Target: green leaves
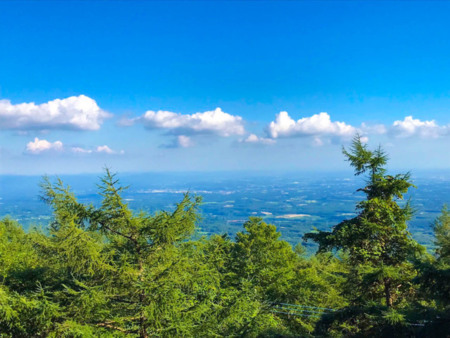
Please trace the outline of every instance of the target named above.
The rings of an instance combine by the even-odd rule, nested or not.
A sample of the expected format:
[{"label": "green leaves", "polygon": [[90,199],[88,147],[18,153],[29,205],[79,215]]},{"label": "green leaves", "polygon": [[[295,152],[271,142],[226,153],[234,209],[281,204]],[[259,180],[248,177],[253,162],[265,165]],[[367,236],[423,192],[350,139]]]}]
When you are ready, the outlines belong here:
[{"label": "green leaves", "polygon": [[436,253],[440,260],[450,265],[450,210],[445,206],[444,206],[441,214],[436,220],[433,226],[435,234],[436,239],[435,243],[437,248]]},{"label": "green leaves", "polygon": [[[103,199],[100,207],[79,203],[73,193],[59,180],[54,183],[44,177],[42,199],[54,208],[54,221],[46,233],[34,231],[27,235],[15,222],[7,220],[0,222],[0,280],[4,285],[0,284],[0,332],[16,335],[35,334],[46,336],[68,336],[73,337],[96,336],[188,336],[255,335],[263,330],[275,328],[280,321],[269,312],[264,295],[265,289],[258,289],[247,279],[237,278],[235,267],[247,265],[244,261],[235,262],[240,246],[223,237],[190,241],[199,217],[198,208],[202,198],[185,195],[172,212],[160,211],[153,215],[132,212],[121,196],[125,189],[115,175],[107,170],[98,188]],[[292,261],[296,256],[287,242],[278,241],[279,235],[274,226],[264,225],[250,221],[247,228],[251,237],[242,236],[241,242],[251,241],[256,243],[246,257],[256,265],[245,270],[256,276],[260,267],[264,269],[260,279],[265,288],[289,270],[287,265],[282,270],[278,267],[288,256]],[[263,258],[266,248],[273,257]]]},{"label": "green leaves", "polygon": [[[121,196],[127,187],[122,187],[116,175],[107,170],[99,186],[102,202],[99,207],[80,203],[60,179],[53,183],[46,177],[43,183],[43,199],[54,208],[54,220],[45,232],[34,230],[26,234],[17,223],[8,219],[0,221],[0,335],[7,337],[41,336],[46,337],[144,337],[203,336],[222,337],[297,336],[365,336],[410,335],[418,312],[427,318],[426,332],[441,332],[433,326],[448,319],[449,213],[446,208],[435,224],[437,256],[424,258],[424,249],[411,238],[406,226],[413,213],[408,203],[400,206],[397,202],[411,186],[409,174],[387,176],[384,167],[387,157],[381,149],[371,151],[356,138],[349,152],[344,151],[356,173],[369,175],[368,185],[362,189],[368,198],[357,205],[358,217],[338,223],[331,231],[315,231],[304,236],[319,243],[319,254],[306,258],[304,249],[299,243],[294,250],[281,236],[274,225],[265,223],[261,218],[251,217],[232,241],[226,234],[193,240],[201,198],[185,194],[173,211],[161,211],[154,214],[132,211]],[[275,310],[281,304],[289,308],[301,308],[297,317]],[[334,311],[314,311],[326,308]]]},{"label": "green leaves", "polygon": [[[321,330],[348,330],[348,334],[375,335],[382,335],[385,327],[403,327],[405,316],[397,311],[408,307],[411,301],[417,298],[417,287],[413,282],[418,272],[414,262],[425,254],[425,249],[413,240],[407,229],[407,222],[411,219],[413,212],[409,202],[402,206],[397,203],[413,185],[410,181],[410,174],[386,175],[387,156],[381,148],[371,151],[361,141],[360,137],[356,136],[349,150],[342,151],[355,170],[355,175],[367,174],[367,185],[359,190],[366,195],[366,199],[357,204],[358,215],[352,219],[342,221],[330,231],[311,232],[304,236],[305,241],[311,239],[319,244],[319,252],[342,250],[346,256],[345,262],[348,266],[345,282],[342,287],[346,298],[355,306],[361,307],[356,311],[351,308],[340,316],[335,316],[334,321],[324,322],[317,327]],[[386,306],[388,310],[382,313],[376,310],[376,315],[368,315],[368,311],[373,311]],[[372,310],[366,307],[370,305]]]},{"label": "green leaves", "polygon": [[277,231],[275,226],[263,222],[261,218],[251,217],[244,225],[246,232],[239,232],[236,236],[236,242],[233,252],[235,273],[242,278],[252,281],[254,285],[262,290],[269,295],[271,301],[278,301],[280,296],[285,292],[283,289],[293,277],[293,270],[297,257],[288,243],[278,239],[282,235]]},{"label": "green leaves", "polygon": [[372,178],[383,175],[385,172],[384,166],[386,165],[388,158],[387,154],[380,147],[374,151],[367,150],[367,145],[362,143],[360,135],[358,133],[354,138],[350,147],[350,151],[347,151],[344,147],[342,151],[346,158],[348,162],[349,160],[351,166],[355,168],[355,175],[360,175],[366,173],[366,171],[370,171]]}]

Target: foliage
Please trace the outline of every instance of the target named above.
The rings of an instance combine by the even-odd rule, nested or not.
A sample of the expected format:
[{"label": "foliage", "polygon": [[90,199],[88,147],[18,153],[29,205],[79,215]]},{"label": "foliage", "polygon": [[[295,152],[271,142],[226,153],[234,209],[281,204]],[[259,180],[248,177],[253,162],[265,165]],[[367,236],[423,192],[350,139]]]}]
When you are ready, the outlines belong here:
[{"label": "foliage", "polygon": [[[201,199],[187,194],[172,212],[161,211],[153,215],[132,212],[120,196],[126,187],[121,187],[115,175],[108,170],[98,186],[104,202],[98,207],[79,203],[73,193],[58,179],[54,185],[47,177],[42,183],[43,199],[54,208],[54,219],[47,232],[36,230],[26,234],[17,223],[7,219],[0,222],[0,300],[0,332],[5,336],[134,336],[256,336],[261,332],[283,330],[282,320],[272,314],[264,289],[259,289],[246,278],[237,277],[236,267],[243,264],[236,254],[239,250],[236,243],[225,237],[215,236],[209,239],[191,240],[198,217],[197,209]],[[273,254],[280,256],[271,266],[281,263],[282,255],[296,256],[290,246],[275,237]],[[260,258],[255,251],[247,257],[256,263]],[[261,279],[265,280],[274,272],[268,271]],[[261,284],[264,288],[270,285],[266,282]],[[281,249],[281,257],[276,251]]]},{"label": "foliage", "polygon": [[403,207],[398,202],[412,185],[409,174],[400,174],[395,176],[387,175],[385,167],[387,160],[387,156],[380,147],[374,151],[368,150],[366,145],[362,143],[358,135],[353,141],[350,152],[344,149],[344,154],[355,169],[355,176],[368,173],[367,186],[358,190],[364,192],[367,197],[356,206],[358,214],[355,218],[341,222],[329,232],[323,231],[305,234],[305,239],[311,239],[319,243],[319,252],[333,250],[342,250],[348,254],[348,261],[350,268],[351,291],[354,304],[363,304],[368,301],[380,301],[384,299],[385,306],[391,307],[395,304],[399,304],[413,292],[411,281],[415,274],[413,266],[410,260],[424,253],[424,248],[414,241],[408,231],[406,222],[412,217],[412,211],[408,201]]},{"label": "foliage", "polygon": [[436,249],[435,256],[417,263],[417,267],[420,272],[415,282],[420,286],[421,297],[425,302],[425,307],[422,309],[423,315],[427,320],[424,330],[427,336],[443,336],[450,331],[450,212],[446,206],[443,207],[442,213],[435,221],[433,226],[436,240]]},{"label": "foliage", "polygon": [[347,266],[346,279],[341,292],[350,301],[349,305],[340,312],[322,319],[316,328],[316,334],[378,336],[397,335],[395,336],[411,335],[414,331],[407,319],[407,313],[419,299],[418,286],[415,282],[418,272],[417,262],[426,258],[425,249],[413,240],[407,228],[407,223],[414,214],[409,202],[402,203],[403,196],[413,185],[410,180],[410,174],[389,175],[386,170],[387,156],[381,148],[372,151],[356,136],[349,151],[343,149],[344,154],[357,175],[366,174],[366,186],[358,190],[366,194],[366,199],[357,204],[357,216],[349,220],[345,220],[337,225],[330,231],[318,231],[305,234],[305,240],[311,239],[319,244],[319,252],[334,251],[341,251],[346,255],[345,262]]},{"label": "foliage", "polygon": [[282,240],[275,226],[264,222],[261,218],[251,217],[234,239],[225,234],[199,238],[194,235],[198,218],[199,197],[186,194],[172,211],[160,211],[154,214],[132,211],[121,196],[125,189],[114,174],[107,170],[98,187],[103,202],[98,206],[80,203],[73,192],[59,180],[43,179],[41,199],[53,207],[54,217],[47,229],[25,232],[18,223],[10,219],[0,220],[0,337],[174,337],[225,337],[400,336],[446,336],[450,331],[449,275],[450,259],[450,212],[445,207],[435,223],[436,256],[426,255],[422,247],[412,240],[406,226],[412,214],[409,203],[401,203],[402,196],[412,185],[408,174],[392,176],[386,174],[385,165],[388,158],[381,149],[370,151],[356,138],[351,149],[344,153],[357,174],[368,174],[367,185],[361,190],[368,197],[357,205],[358,215],[335,226],[331,232],[313,232],[304,236],[319,243],[319,253],[310,257],[305,256],[305,249],[299,244],[294,248],[287,242]]}]

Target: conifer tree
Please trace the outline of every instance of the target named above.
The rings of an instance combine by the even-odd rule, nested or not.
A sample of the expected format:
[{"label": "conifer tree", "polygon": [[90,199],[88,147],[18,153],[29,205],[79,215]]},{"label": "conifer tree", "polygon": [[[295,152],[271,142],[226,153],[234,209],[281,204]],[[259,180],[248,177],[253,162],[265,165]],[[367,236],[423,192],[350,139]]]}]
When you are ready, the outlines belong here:
[{"label": "conifer tree", "polygon": [[386,153],[380,148],[372,151],[362,142],[360,137],[356,136],[349,150],[343,149],[343,153],[350,164],[355,170],[355,175],[366,175],[366,186],[358,190],[366,194],[366,199],[358,203],[356,207],[358,215],[352,219],[346,220],[333,227],[332,231],[322,231],[305,234],[305,240],[311,239],[319,244],[319,252],[334,250],[341,250],[348,255],[348,261],[352,271],[349,275],[350,284],[348,289],[354,304],[363,304],[369,301],[383,302],[388,308],[400,303],[403,299],[413,292],[412,278],[416,273],[410,260],[424,252],[424,248],[413,240],[407,228],[407,224],[413,213],[409,201],[403,204],[399,204],[404,195],[413,185],[410,180],[410,173],[394,175],[388,175],[385,167],[388,159]]},{"label": "conifer tree", "polygon": [[426,319],[424,331],[424,336],[445,336],[450,334],[450,210],[444,205],[441,215],[435,220],[433,226],[436,246],[435,255],[426,260],[419,262],[418,267],[420,273],[416,281],[420,286],[422,293],[422,300],[428,306],[419,308],[416,312],[421,314],[422,318]]},{"label": "conifer tree", "polygon": [[192,236],[198,219],[199,198],[187,195],[170,211],[160,211],[153,214],[132,211],[122,196],[127,187],[122,187],[115,174],[107,170],[99,185],[102,201],[98,206],[80,203],[73,192],[59,180],[54,183],[46,178],[42,184],[43,200],[54,208],[54,218],[47,229],[26,231],[17,223],[9,219],[0,220],[0,337],[167,337],[180,336],[184,337],[357,336],[446,336],[450,329],[449,269],[450,265],[450,212],[445,208],[434,224],[436,255],[423,255],[423,248],[412,239],[406,225],[412,214],[410,204],[401,200],[412,185],[409,174],[389,175],[386,171],[387,156],[381,148],[371,151],[356,137],[349,150],[344,149],[344,154],[358,175],[366,175],[366,185],[360,190],[367,197],[357,205],[358,216],[338,224],[330,231],[315,231],[304,236],[319,243],[319,253],[310,258],[299,245],[294,251],[273,225],[265,223],[261,218],[251,217],[233,240],[226,235],[215,235],[194,240]]},{"label": "conifer tree", "polygon": [[[151,215],[143,212],[133,212],[124,201],[121,194],[126,190],[111,171],[107,170],[99,186],[102,202],[99,206],[80,203],[72,191],[59,180],[54,183],[47,179],[42,183],[43,200],[54,208],[54,219],[47,231],[32,230],[27,235],[17,223],[7,220],[0,221],[0,335],[7,337],[47,336],[60,337],[102,337],[245,336],[256,336],[262,332],[273,330],[280,325],[280,320],[272,314],[262,292],[249,282],[235,282],[236,276],[230,267],[234,265],[232,252],[235,244],[226,237],[214,236],[210,239],[191,240],[198,217],[197,208],[201,199],[186,194],[172,211],[161,211]],[[271,274],[276,267],[272,266],[266,273]]]}]

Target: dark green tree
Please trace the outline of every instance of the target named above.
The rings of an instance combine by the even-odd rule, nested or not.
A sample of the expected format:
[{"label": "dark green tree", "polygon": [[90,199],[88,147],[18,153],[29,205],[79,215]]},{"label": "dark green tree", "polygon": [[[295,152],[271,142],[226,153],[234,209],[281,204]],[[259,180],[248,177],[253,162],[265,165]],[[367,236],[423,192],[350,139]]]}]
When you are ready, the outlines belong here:
[{"label": "dark green tree", "polygon": [[435,255],[418,263],[419,275],[416,279],[422,293],[422,306],[418,307],[415,312],[420,314],[421,318],[425,320],[425,327],[423,330],[423,336],[445,336],[450,334],[450,212],[445,205],[441,214],[434,222],[433,226],[435,237]]},{"label": "dark green tree", "polygon": [[407,228],[407,221],[413,216],[409,201],[401,205],[399,201],[412,185],[409,173],[392,176],[386,173],[387,156],[381,148],[374,151],[369,150],[358,135],[354,140],[349,151],[344,148],[343,152],[350,164],[355,170],[355,175],[367,174],[366,186],[358,190],[366,194],[366,199],[358,203],[357,207],[358,215],[352,219],[343,221],[334,227],[330,232],[322,231],[305,234],[305,240],[311,239],[319,244],[319,252],[334,250],[341,250],[348,255],[348,262],[352,268],[352,283],[351,288],[357,292],[354,301],[362,301],[366,300],[379,301],[382,297],[386,306],[391,307],[402,300],[411,290],[412,285],[409,281],[414,274],[414,270],[410,260],[424,252],[424,248],[413,240]]},{"label": "dark green tree", "polygon": [[346,335],[393,336],[411,334],[411,327],[407,325],[404,312],[417,295],[417,287],[412,280],[418,275],[414,262],[425,253],[425,249],[414,240],[408,230],[407,223],[414,214],[409,202],[402,201],[409,188],[413,187],[409,173],[394,175],[387,174],[386,166],[388,158],[386,154],[380,147],[372,151],[356,135],[349,150],[343,149],[344,155],[354,169],[357,176],[366,175],[366,185],[357,191],[364,193],[366,198],[356,205],[357,216],[349,220],[345,220],[333,227],[331,231],[315,231],[304,235],[305,240],[313,240],[319,244],[318,252],[343,252],[347,266],[346,280],[341,291],[349,301],[349,305],[334,315],[323,318],[316,328],[316,334],[344,333]]},{"label": "dark green tree", "polygon": [[436,255],[438,260],[443,264],[450,265],[450,210],[445,205],[441,214],[436,220],[433,227],[435,235]]}]

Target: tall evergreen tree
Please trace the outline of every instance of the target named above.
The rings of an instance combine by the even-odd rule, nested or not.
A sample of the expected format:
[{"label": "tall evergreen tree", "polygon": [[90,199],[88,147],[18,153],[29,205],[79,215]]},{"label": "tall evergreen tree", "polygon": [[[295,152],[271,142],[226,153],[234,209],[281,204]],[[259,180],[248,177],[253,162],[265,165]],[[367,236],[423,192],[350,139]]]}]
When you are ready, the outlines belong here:
[{"label": "tall evergreen tree", "polygon": [[358,190],[366,194],[366,199],[358,203],[356,207],[358,215],[351,219],[345,220],[334,227],[331,232],[323,231],[307,233],[304,238],[313,240],[319,244],[319,252],[334,250],[341,250],[348,254],[348,260],[352,269],[352,290],[357,291],[354,295],[354,302],[375,301],[381,301],[382,297],[386,306],[391,307],[402,300],[411,290],[412,285],[410,279],[415,274],[410,259],[424,252],[424,248],[413,240],[407,228],[407,221],[412,217],[412,211],[409,201],[402,206],[399,202],[412,185],[409,173],[392,176],[386,173],[387,156],[381,147],[371,152],[358,135],[354,140],[349,151],[344,148],[343,152],[350,164],[355,170],[357,176],[366,174],[366,186]]}]

